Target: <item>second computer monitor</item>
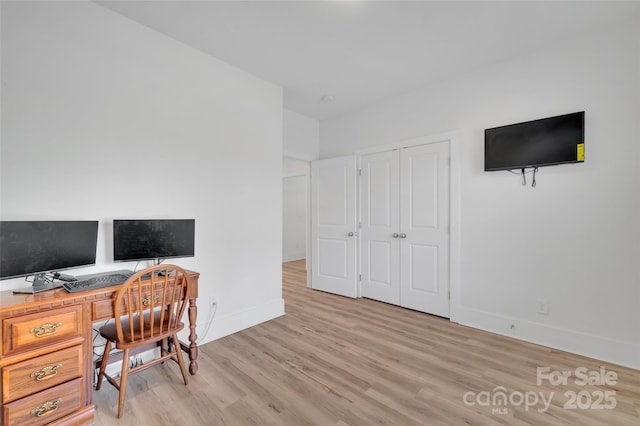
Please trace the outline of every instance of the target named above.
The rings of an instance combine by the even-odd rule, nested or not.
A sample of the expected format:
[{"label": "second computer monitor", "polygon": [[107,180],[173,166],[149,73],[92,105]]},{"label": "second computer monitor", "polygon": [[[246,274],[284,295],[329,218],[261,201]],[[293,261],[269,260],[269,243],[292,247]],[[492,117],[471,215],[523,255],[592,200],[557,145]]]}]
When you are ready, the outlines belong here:
[{"label": "second computer monitor", "polygon": [[186,257],[194,257],[195,219],[146,219],[144,220],[113,220],[114,261],[128,261],[151,260],[160,261],[167,258]]}]

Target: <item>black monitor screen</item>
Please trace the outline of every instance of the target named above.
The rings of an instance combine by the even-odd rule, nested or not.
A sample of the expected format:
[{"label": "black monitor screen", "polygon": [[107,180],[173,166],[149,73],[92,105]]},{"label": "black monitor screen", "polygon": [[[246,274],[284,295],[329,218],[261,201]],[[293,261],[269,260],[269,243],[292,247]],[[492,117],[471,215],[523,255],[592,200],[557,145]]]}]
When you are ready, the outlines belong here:
[{"label": "black monitor screen", "polygon": [[498,127],[485,130],[485,171],[520,169],[524,168],[546,166],[569,163],[584,162],[584,134],[585,112],[579,112],[568,114]]},{"label": "black monitor screen", "polygon": [[129,261],[172,258],[177,257],[194,257],[194,241],[195,219],[157,219],[155,220],[114,220],[113,224],[114,254],[114,261]]},{"label": "black monitor screen", "polygon": [[0,279],[5,279],[32,275],[46,272],[62,270],[70,268],[95,264],[96,256],[98,221],[0,221]]}]

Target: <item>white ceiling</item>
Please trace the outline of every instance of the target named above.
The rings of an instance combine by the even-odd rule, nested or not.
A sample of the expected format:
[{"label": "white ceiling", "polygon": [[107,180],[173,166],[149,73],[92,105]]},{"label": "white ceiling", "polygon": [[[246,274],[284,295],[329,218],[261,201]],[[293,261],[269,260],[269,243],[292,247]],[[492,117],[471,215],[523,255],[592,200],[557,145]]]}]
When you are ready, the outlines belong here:
[{"label": "white ceiling", "polygon": [[[396,94],[403,93],[450,76],[466,72],[578,36],[640,17],[640,2],[636,1],[407,1],[183,1],[120,1],[96,1],[105,7],[268,81],[284,87],[284,108],[321,120],[347,112]],[[321,102],[322,95],[333,95],[334,102]]]}]

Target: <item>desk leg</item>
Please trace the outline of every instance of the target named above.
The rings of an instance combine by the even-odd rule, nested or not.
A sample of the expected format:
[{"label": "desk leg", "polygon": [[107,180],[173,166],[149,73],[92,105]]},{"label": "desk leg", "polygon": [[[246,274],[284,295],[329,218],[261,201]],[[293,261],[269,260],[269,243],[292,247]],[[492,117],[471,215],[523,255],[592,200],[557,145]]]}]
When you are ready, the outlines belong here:
[{"label": "desk leg", "polygon": [[189,339],[189,344],[188,348],[184,343],[181,343],[181,349],[188,353],[190,360],[189,371],[191,375],[195,375],[198,369],[197,360],[198,350],[196,342],[197,341],[196,326],[197,311],[196,300],[195,298],[190,298],[188,311],[190,332]]}]

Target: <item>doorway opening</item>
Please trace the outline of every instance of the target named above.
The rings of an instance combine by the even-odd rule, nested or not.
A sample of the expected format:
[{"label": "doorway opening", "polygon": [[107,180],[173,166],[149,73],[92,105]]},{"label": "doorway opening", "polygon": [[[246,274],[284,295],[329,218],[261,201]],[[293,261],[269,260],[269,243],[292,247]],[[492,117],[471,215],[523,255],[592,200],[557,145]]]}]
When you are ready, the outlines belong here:
[{"label": "doorway opening", "polygon": [[310,162],[288,157],[283,157],[283,205],[282,248],[282,261],[287,262],[304,259],[306,261],[309,251],[309,184]]}]

